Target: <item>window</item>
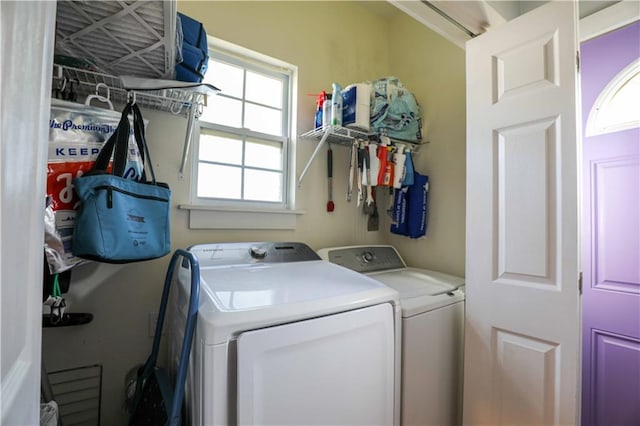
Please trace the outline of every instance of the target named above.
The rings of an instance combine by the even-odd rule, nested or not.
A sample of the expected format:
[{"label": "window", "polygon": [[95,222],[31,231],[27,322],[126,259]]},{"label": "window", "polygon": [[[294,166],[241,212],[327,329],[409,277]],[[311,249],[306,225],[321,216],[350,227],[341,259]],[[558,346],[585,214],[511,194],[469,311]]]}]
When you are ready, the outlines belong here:
[{"label": "window", "polygon": [[289,189],[290,164],[291,108],[293,67],[288,68],[279,62],[251,52],[241,55],[220,50],[217,45],[210,43],[209,50],[210,59],[204,81],[222,89],[218,95],[210,97],[199,119],[199,129],[195,144],[192,192],[192,202],[197,205],[227,206],[235,208],[258,209],[291,209],[293,201]]},{"label": "window", "polygon": [[614,132],[632,128],[640,127],[640,108],[638,108],[638,99],[640,99],[640,59],[633,62],[612,79],[596,100],[588,117],[586,129],[586,136],[590,136]]}]

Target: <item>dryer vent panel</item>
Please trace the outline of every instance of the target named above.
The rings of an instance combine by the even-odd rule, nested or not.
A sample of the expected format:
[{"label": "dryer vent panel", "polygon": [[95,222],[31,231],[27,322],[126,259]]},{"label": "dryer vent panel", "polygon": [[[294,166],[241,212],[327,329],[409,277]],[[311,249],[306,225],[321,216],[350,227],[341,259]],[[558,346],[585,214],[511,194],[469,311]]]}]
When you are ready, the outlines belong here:
[{"label": "dryer vent panel", "polygon": [[48,374],[54,397],[59,407],[59,411],[62,422],[65,426],[100,426],[101,393],[102,381],[102,365],[92,365],[77,368],[57,371]]}]

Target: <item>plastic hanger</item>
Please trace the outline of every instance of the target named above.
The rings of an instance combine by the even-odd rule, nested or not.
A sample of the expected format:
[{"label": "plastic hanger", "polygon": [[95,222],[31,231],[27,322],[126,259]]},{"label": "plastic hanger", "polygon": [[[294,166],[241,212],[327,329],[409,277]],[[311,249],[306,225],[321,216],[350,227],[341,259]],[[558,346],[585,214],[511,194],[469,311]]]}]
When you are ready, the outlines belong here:
[{"label": "plastic hanger", "polygon": [[[114,110],[113,104],[110,100],[110,90],[108,86],[104,83],[98,83],[95,88],[95,94],[88,95],[85,101],[85,106],[90,106],[92,100],[95,99],[99,100],[99,101],[107,104],[110,110]],[[99,94],[99,88],[104,87],[106,91],[106,97]]]}]

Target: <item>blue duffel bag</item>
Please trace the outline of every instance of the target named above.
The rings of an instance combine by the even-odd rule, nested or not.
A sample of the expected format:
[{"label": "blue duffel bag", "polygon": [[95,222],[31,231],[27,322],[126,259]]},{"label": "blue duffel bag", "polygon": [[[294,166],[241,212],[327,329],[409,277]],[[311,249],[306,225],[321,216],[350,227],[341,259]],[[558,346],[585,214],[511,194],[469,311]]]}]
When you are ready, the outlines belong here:
[{"label": "blue duffel bag", "polygon": [[208,53],[207,35],[202,23],[178,12],[178,16],[182,33],[182,43],[181,50],[182,62],[178,63],[175,68],[176,72],[176,79],[180,81],[193,82],[201,82],[206,72],[209,58]]}]

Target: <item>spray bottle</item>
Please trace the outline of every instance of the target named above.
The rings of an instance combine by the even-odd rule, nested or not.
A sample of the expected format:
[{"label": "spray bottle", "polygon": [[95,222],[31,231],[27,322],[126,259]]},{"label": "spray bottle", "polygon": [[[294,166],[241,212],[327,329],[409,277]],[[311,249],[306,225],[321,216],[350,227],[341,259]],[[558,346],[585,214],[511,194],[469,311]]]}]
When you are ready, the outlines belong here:
[{"label": "spray bottle", "polygon": [[325,94],[325,97],[323,102],[322,113],[322,128],[325,129],[331,126],[331,101],[332,95],[330,94]]},{"label": "spray bottle", "polygon": [[326,93],[327,92],[323,91],[319,94],[318,94],[316,102],[317,102],[317,107],[315,115],[315,129],[319,129],[319,128],[323,127],[323,105],[325,101],[326,97]]},{"label": "spray bottle", "polygon": [[342,112],[343,100],[341,92],[341,86],[337,83],[333,83],[332,86],[333,93],[331,103],[331,126],[338,127],[342,126]]}]

